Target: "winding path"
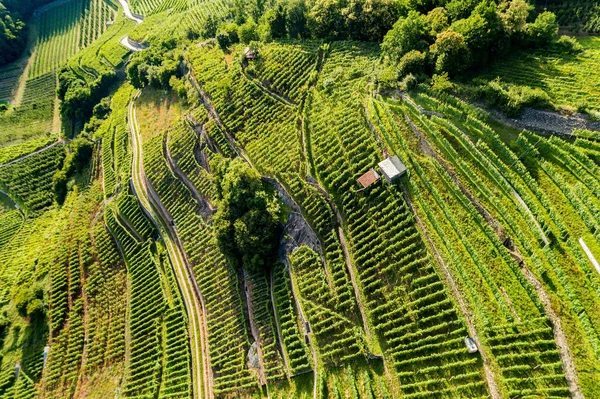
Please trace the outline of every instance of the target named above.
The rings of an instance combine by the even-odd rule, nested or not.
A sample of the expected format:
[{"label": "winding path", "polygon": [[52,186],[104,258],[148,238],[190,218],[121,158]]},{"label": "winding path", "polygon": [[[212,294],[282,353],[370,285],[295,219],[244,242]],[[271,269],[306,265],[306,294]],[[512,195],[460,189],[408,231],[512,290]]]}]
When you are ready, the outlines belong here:
[{"label": "winding path", "polygon": [[35,151],[29,153],[18,158],[8,162],[1,165],[0,164],[0,168],[6,167],[13,164],[30,157],[38,154],[42,152],[58,145],[67,143],[67,141],[63,139],[60,139],[46,146]]},{"label": "winding path", "polygon": [[172,219],[158,197],[151,184],[147,180],[143,166],[142,145],[135,112],[135,100],[139,94],[139,90],[131,100],[128,107],[128,123],[131,134],[133,152],[132,175],[132,186],[135,194],[145,212],[156,226],[165,243],[183,299],[189,322],[189,330],[190,346],[192,354],[192,385],[194,398],[202,398],[209,399],[213,398],[212,383],[212,376],[208,348],[208,329],[206,324],[204,303],[190,266],[185,257],[185,252],[174,227],[170,223]]}]

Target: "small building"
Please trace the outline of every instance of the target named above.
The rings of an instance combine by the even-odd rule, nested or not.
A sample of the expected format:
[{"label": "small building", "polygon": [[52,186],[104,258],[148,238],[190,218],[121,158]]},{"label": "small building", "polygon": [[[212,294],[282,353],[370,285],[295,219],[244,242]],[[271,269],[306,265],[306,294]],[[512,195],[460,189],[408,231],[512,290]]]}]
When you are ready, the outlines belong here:
[{"label": "small building", "polygon": [[472,337],[468,337],[467,335],[464,340],[466,348],[467,346],[468,353],[472,354],[478,352],[478,348],[475,341]]},{"label": "small building", "polygon": [[255,50],[251,49],[250,47],[246,47],[244,50],[244,55],[247,61],[248,60],[253,60],[255,59],[257,55]]},{"label": "small building", "polygon": [[388,157],[379,163],[378,162],[378,166],[383,175],[389,184],[391,183],[406,173],[406,167],[398,157],[394,155],[395,156]]},{"label": "small building", "polygon": [[380,176],[372,167],[371,169],[357,179],[358,182],[362,187],[364,189],[368,187],[374,183],[379,180]]}]

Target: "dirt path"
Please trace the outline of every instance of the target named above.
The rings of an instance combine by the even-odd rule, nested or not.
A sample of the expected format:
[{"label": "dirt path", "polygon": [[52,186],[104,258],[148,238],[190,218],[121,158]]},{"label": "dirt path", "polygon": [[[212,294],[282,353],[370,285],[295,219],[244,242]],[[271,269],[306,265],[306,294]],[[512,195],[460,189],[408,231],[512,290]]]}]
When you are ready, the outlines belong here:
[{"label": "dirt path", "polygon": [[252,292],[253,286],[252,282],[246,270],[243,268],[243,275],[246,301],[248,312],[250,329],[255,342],[256,342],[256,348],[258,359],[258,367],[257,371],[259,376],[259,384],[262,386],[267,384],[264,366],[264,356],[262,350],[259,330],[256,325],[252,300],[253,296]]},{"label": "dirt path", "polygon": [[579,240],[579,243],[588,258],[594,267],[596,271],[600,274],[600,265],[596,259],[594,255],[588,247],[583,238],[582,236]]},{"label": "dirt path", "polygon": [[[313,362],[313,399],[318,399],[318,372],[319,366],[318,361],[318,357],[315,350],[315,343],[312,336],[312,330],[304,336],[307,336],[309,349],[311,353]],[[291,285],[292,297],[300,317],[301,322],[303,327],[307,324],[307,319],[305,318],[303,308],[299,296],[289,261],[286,257],[285,260],[285,266],[288,271]]]},{"label": "dirt path", "polygon": [[128,123],[131,134],[133,152],[132,175],[132,185],[135,194],[147,215],[157,228],[165,243],[183,299],[189,322],[189,330],[190,346],[192,354],[192,385],[195,398],[203,397],[207,399],[213,398],[213,385],[208,346],[208,328],[206,324],[204,300],[201,295],[190,264],[187,260],[183,246],[171,221],[171,217],[146,177],[143,166],[142,145],[135,110],[135,99],[140,95],[138,91],[128,106]]},{"label": "dirt path", "polygon": [[492,399],[500,399],[501,397],[494,373],[491,369],[488,356],[480,340],[473,321],[473,316],[469,311],[464,299],[443,259],[439,253],[434,243],[417,213],[409,196],[407,189],[404,189],[404,198],[415,218],[416,222],[435,258],[442,269],[444,277],[458,303],[461,312],[466,321],[469,334],[475,341],[481,355],[487,384]]},{"label": "dirt path", "polygon": [[61,139],[57,141],[44,147],[33,152],[29,153],[11,161],[4,164],[0,165],[0,169],[4,167],[10,166],[32,156],[36,155],[60,144],[64,144],[68,141]]},{"label": "dirt path", "polygon": [[565,334],[563,330],[561,320],[553,309],[551,302],[547,294],[542,285],[528,268],[522,263],[522,270],[527,280],[531,283],[540,299],[546,314],[552,322],[555,341],[560,352],[560,356],[565,376],[571,395],[573,399],[583,399],[584,397],[580,387],[579,382],[574,363],[572,354]]},{"label": "dirt path", "polygon": [[[555,341],[560,353],[560,356],[571,395],[573,399],[584,399],[582,394],[572,355],[560,320],[553,308],[547,293],[541,284],[527,267],[525,262],[521,261],[520,266],[525,277],[534,288],[544,308],[546,314],[552,323]],[[486,211],[488,217],[485,219],[498,235],[502,238],[499,234],[499,230],[493,228],[499,225],[498,221],[493,218],[493,216]],[[514,250],[520,258],[521,257],[517,249]],[[427,141],[426,138],[421,135],[421,139]],[[444,264],[443,269],[447,270]],[[476,341],[479,347],[479,342]],[[418,221],[421,226],[422,224]]]},{"label": "dirt path", "polygon": [[282,359],[286,372],[287,378],[290,378],[291,374],[289,363],[282,339],[281,332],[277,310],[274,298],[274,286],[273,273],[274,271],[272,267],[269,278],[270,292],[270,300],[274,316],[274,320],[277,334],[278,341],[280,344]]},{"label": "dirt path", "polygon": [[168,131],[165,136],[165,140],[163,146],[164,151],[170,170],[174,173],[177,178],[183,182],[199,205],[200,207],[200,212],[205,220],[214,210],[210,203],[197,189],[194,183],[190,181],[180,168],[177,163],[172,157],[169,146],[170,135]]}]

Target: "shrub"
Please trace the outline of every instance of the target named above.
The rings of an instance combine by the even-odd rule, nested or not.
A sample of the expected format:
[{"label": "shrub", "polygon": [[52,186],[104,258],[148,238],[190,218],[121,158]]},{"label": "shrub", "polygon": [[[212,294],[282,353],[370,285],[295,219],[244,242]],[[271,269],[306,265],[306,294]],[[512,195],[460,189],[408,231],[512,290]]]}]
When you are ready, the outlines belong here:
[{"label": "shrub", "polygon": [[512,116],[517,115],[521,112],[522,108],[526,106],[541,108],[546,108],[551,106],[550,99],[548,95],[542,89],[505,83],[498,78],[480,88],[480,93],[488,106],[497,107],[501,109],[507,114]]},{"label": "shrub", "polygon": [[440,75],[434,74],[431,79],[431,86],[433,90],[440,92],[448,92],[454,88],[454,84],[449,80],[448,73],[444,73]]},{"label": "shrub", "polygon": [[557,42],[557,46],[568,53],[575,54],[579,53],[583,51],[583,46],[573,37],[562,35]]},{"label": "shrub", "polygon": [[400,60],[397,72],[399,77],[402,77],[408,74],[420,74],[424,72],[426,60],[426,54],[417,50],[412,50],[404,55]]},{"label": "shrub", "polygon": [[554,13],[546,11],[538,15],[534,23],[530,23],[528,26],[528,32],[531,39],[536,45],[543,45],[551,42],[556,39],[558,32],[558,24]]}]

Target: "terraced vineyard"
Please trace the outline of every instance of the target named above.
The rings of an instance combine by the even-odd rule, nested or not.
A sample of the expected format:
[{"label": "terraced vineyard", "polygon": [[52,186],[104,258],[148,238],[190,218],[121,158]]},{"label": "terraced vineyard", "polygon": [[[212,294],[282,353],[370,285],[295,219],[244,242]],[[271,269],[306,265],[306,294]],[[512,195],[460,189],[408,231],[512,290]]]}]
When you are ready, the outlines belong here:
[{"label": "terraced vineyard", "polygon": [[596,37],[584,37],[577,40],[582,44],[584,50],[582,54],[567,56],[554,50],[541,50],[521,54],[516,57],[511,57],[496,64],[480,77],[486,80],[490,80],[499,77],[505,82],[541,88],[548,94],[552,102],[558,106],[568,106],[574,109],[582,111],[586,110],[598,112],[600,108],[600,87],[598,83],[600,79],[597,75],[597,69],[592,66],[597,63],[600,56],[600,39]]},{"label": "terraced vineyard", "polygon": [[[335,399],[600,398],[600,136],[593,121],[598,112],[597,37],[579,37],[583,52],[567,56],[557,43],[521,51],[469,74],[428,78],[426,63],[450,59],[438,41],[422,54],[413,51],[392,62],[392,34],[381,42],[351,41],[356,22],[367,33],[399,11],[376,2],[345,9],[324,2],[238,3],[227,0],[133,0],[128,4],[103,0],[67,0],[42,6],[31,17],[34,47],[23,77],[24,58],[0,70],[0,98],[14,97],[13,105],[0,114],[0,398],[331,398]],[[525,117],[508,118],[470,103],[451,91],[473,88],[497,77],[509,83],[541,88],[558,109],[585,111],[576,118],[547,114],[578,126],[569,135],[516,130]],[[483,5],[472,13],[511,26],[503,6],[480,15]],[[392,32],[432,22],[432,16],[396,24]],[[539,26],[533,15],[522,27],[525,42]],[[395,76],[415,62],[420,72],[401,81]],[[149,45],[132,50],[119,43],[128,38]],[[590,4],[580,0],[567,6],[590,12]],[[447,31],[426,25],[442,43]],[[460,18],[450,35],[460,35]],[[325,24],[335,14],[335,27]]]},{"label": "terraced vineyard", "polygon": [[29,71],[29,79],[51,72],[64,63],[79,51],[90,44],[106,30],[107,22],[114,20],[115,10],[113,4],[103,0],[87,0],[85,1],[67,1],[48,8],[36,16],[37,41],[33,53],[33,61]]}]

